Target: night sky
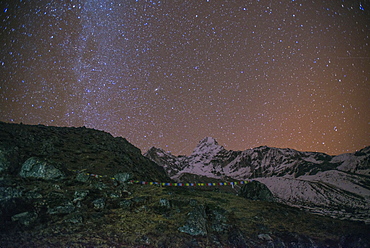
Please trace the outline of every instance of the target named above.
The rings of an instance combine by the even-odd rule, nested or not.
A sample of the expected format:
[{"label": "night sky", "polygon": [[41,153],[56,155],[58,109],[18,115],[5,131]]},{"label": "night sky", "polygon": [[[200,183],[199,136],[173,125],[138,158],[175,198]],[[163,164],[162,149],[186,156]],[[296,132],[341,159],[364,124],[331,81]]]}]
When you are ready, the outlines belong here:
[{"label": "night sky", "polygon": [[60,126],[84,126],[106,131],[115,136],[122,136],[144,152],[154,145],[176,154],[189,154],[203,137],[212,136],[227,149],[242,150],[263,145],[283,148],[287,147],[304,151],[319,151],[334,155],[358,150],[370,144],[370,0],[347,0],[308,1],[298,0],[252,0],[248,1],[198,0],[167,0],[163,1],[123,0],[8,0],[0,2],[0,120],[6,122]]}]

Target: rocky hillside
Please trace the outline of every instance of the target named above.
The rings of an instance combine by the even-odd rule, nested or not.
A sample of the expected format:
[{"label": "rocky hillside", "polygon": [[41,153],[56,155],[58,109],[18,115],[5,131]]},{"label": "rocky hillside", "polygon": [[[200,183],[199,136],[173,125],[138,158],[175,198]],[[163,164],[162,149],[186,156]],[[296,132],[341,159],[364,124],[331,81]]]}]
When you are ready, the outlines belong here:
[{"label": "rocky hillside", "polygon": [[119,137],[114,137],[108,133],[83,127],[79,128],[54,127],[39,125],[27,125],[11,124],[0,122],[0,172],[15,175],[19,173],[22,166],[25,162],[30,163],[44,163],[48,166],[52,166],[58,169],[61,178],[72,174],[74,170],[85,171],[96,174],[112,176],[118,173],[128,173],[131,179],[138,180],[169,180],[162,167],[143,157],[140,150],[131,144],[126,139]]},{"label": "rocky hillside", "polygon": [[232,186],[202,187],[160,187],[156,185],[143,185],[135,180],[167,182],[171,180],[159,166],[141,155],[139,150],[122,138],[114,138],[107,133],[85,128],[64,128],[0,123],[0,247],[370,247],[370,226],[360,222],[339,220],[316,215],[276,202],[274,196],[266,186],[256,181],[242,186],[237,195]]},{"label": "rocky hillside", "polygon": [[272,192],[279,202],[307,209],[314,212],[341,218],[364,221],[370,223],[370,146],[356,152],[335,156],[314,152],[302,152],[291,149],[282,149],[263,146],[243,151],[235,151],[227,150],[217,143],[215,139],[208,137],[201,140],[190,156],[175,156],[158,148],[151,148],[145,155],[157,163],[163,166],[171,178],[178,181],[195,180],[201,176],[203,181],[205,177],[221,180],[256,180],[264,183]]}]

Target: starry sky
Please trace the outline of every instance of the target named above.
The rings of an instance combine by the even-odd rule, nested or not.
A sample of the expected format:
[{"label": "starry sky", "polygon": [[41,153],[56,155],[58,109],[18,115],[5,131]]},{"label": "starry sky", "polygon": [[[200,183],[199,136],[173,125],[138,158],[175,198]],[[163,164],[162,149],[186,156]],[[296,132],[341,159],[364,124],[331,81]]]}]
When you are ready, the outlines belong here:
[{"label": "starry sky", "polygon": [[364,0],[190,0],[64,0],[2,0],[0,6],[0,120],[12,123],[37,124],[95,128],[125,138],[144,152],[154,145],[176,154],[190,154],[199,141],[206,136],[212,136],[227,149],[242,150],[263,145],[283,148],[287,147],[304,151],[319,151],[333,155],[358,150],[370,144],[370,0]]}]

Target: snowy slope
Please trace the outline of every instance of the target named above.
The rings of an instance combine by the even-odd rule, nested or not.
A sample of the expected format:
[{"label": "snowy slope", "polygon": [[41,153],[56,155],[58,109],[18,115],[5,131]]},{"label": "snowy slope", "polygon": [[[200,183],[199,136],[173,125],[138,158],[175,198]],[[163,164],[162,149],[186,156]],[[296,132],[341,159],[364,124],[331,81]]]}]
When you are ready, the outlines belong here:
[{"label": "snowy slope", "polygon": [[[345,187],[353,189],[349,191],[340,186],[314,179],[314,181],[304,180],[300,178],[269,177],[267,178],[256,178],[255,180],[265,184],[273,193],[279,202],[294,206],[310,210],[313,212],[339,218],[355,220],[361,220],[370,223],[369,209],[370,203],[369,190],[361,187],[359,187],[360,191],[354,189],[359,186],[356,182],[352,183],[345,182]],[[331,175],[335,182],[335,177],[329,172],[325,172],[326,176]],[[359,194],[359,191],[365,194],[363,195]],[[366,183],[370,183],[369,179]]]},{"label": "snowy slope", "polygon": [[336,156],[334,156],[331,162],[334,163],[338,163],[341,165],[336,168],[339,170],[365,175],[370,175],[370,166],[369,168],[370,160],[370,146],[354,153],[349,153],[343,154]]},{"label": "snowy slope", "polygon": [[152,148],[144,155],[163,166],[171,178],[179,181],[183,175],[194,175],[217,179],[234,179],[239,180],[254,179],[266,184],[279,201],[290,205],[302,207],[318,213],[327,214],[337,217],[355,220],[359,219],[370,223],[370,146],[354,153],[349,153],[336,156],[331,156],[323,153],[309,152],[302,152],[287,148],[283,149],[263,146],[243,151],[228,151],[213,138],[207,137],[201,140],[190,156],[175,156],[157,148]]}]

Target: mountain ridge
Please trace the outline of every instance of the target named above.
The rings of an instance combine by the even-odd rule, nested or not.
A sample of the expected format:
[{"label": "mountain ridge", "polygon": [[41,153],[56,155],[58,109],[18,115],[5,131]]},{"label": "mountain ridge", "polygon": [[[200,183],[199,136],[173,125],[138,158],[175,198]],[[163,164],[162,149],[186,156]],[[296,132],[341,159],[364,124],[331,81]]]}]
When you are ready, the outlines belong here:
[{"label": "mountain ridge", "polygon": [[[266,168],[271,171],[265,171],[264,176],[280,176],[284,175],[299,176],[303,174],[315,174],[318,172],[336,168],[343,171],[370,176],[370,170],[369,166],[370,160],[369,156],[370,152],[370,146],[364,148],[353,153],[346,153],[332,156],[321,152],[304,152],[289,148],[279,148],[264,146],[248,149],[241,151],[226,150],[223,146],[219,145],[214,138],[206,137],[200,141],[190,156],[181,155],[177,156],[163,150],[163,149],[154,147],[150,148],[144,155],[149,158],[165,167],[168,165],[160,161],[159,157],[168,159],[169,163],[174,169],[178,170],[177,174],[185,171],[179,171],[185,168],[187,173],[192,173],[188,167],[194,168],[197,162],[202,162],[201,166],[207,165],[212,161],[215,167],[218,159],[222,160],[220,170],[225,171],[225,164],[227,164],[231,174],[237,179],[256,178],[260,172],[256,171],[250,175],[246,175],[242,178],[237,178],[241,175],[233,175],[236,165],[244,162],[249,165],[254,169],[259,168],[259,164],[272,166],[274,168]],[[303,171],[295,166],[298,162],[305,165],[320,164],[322,167],[305,168],[309,171]],[[209,176],[217,178],[218,176],[214,174],[209,174]],[[251,158],[247,161],[242,161],[247,156]],[[171,177],[175,176],[173,171],[168,175]],[[365,157],[362,161],[359,157]],[[221,158],[227,158],[226,162]],[[293,161],[296,157],[299,161]],[[283,168],[285,167],[294,167],[292,168]],[[293,165],[288,163],[293,162]],[[289,157],[289,160],[285,157]]]},{"label": "mountain ridge", "polygon": [[140,149],[132,145],[125,139],[121,137],[114,137],[110,134],[105,132],[84,127],[61,127],[38,125],[31,125],[0,122],[0,172],[13,174],[19,172],[21,166],[27,159],[34,158],[41,159],[53,164],[57,164],[66,171],[81,170],[103,175],[113,175],[119,173],[129,173],[133,179],[144,180],[169,180],[162,168],[148,159],[142,156]]},{"label": "mountain ridge", "polygon": [[357,220],[359,219],[370,223],[369,207],[370,203],[370,159],[370,146],[353,153],[347,153],[334,156],[319,152],[303,152],[288,148],[278,148],[262,146],[242,151],[227,150],[216,142],[215,138],[207,137],[200,141],[190,156],[176,156],[154,147],[148,150],[144,155],[163,167],[169,176],[176,181],[191,178],[196,181],[197,176],[220,180],[256,180],[265,184],[280,202],[293,206],[297,206],[314,212],[339,218]]}]

